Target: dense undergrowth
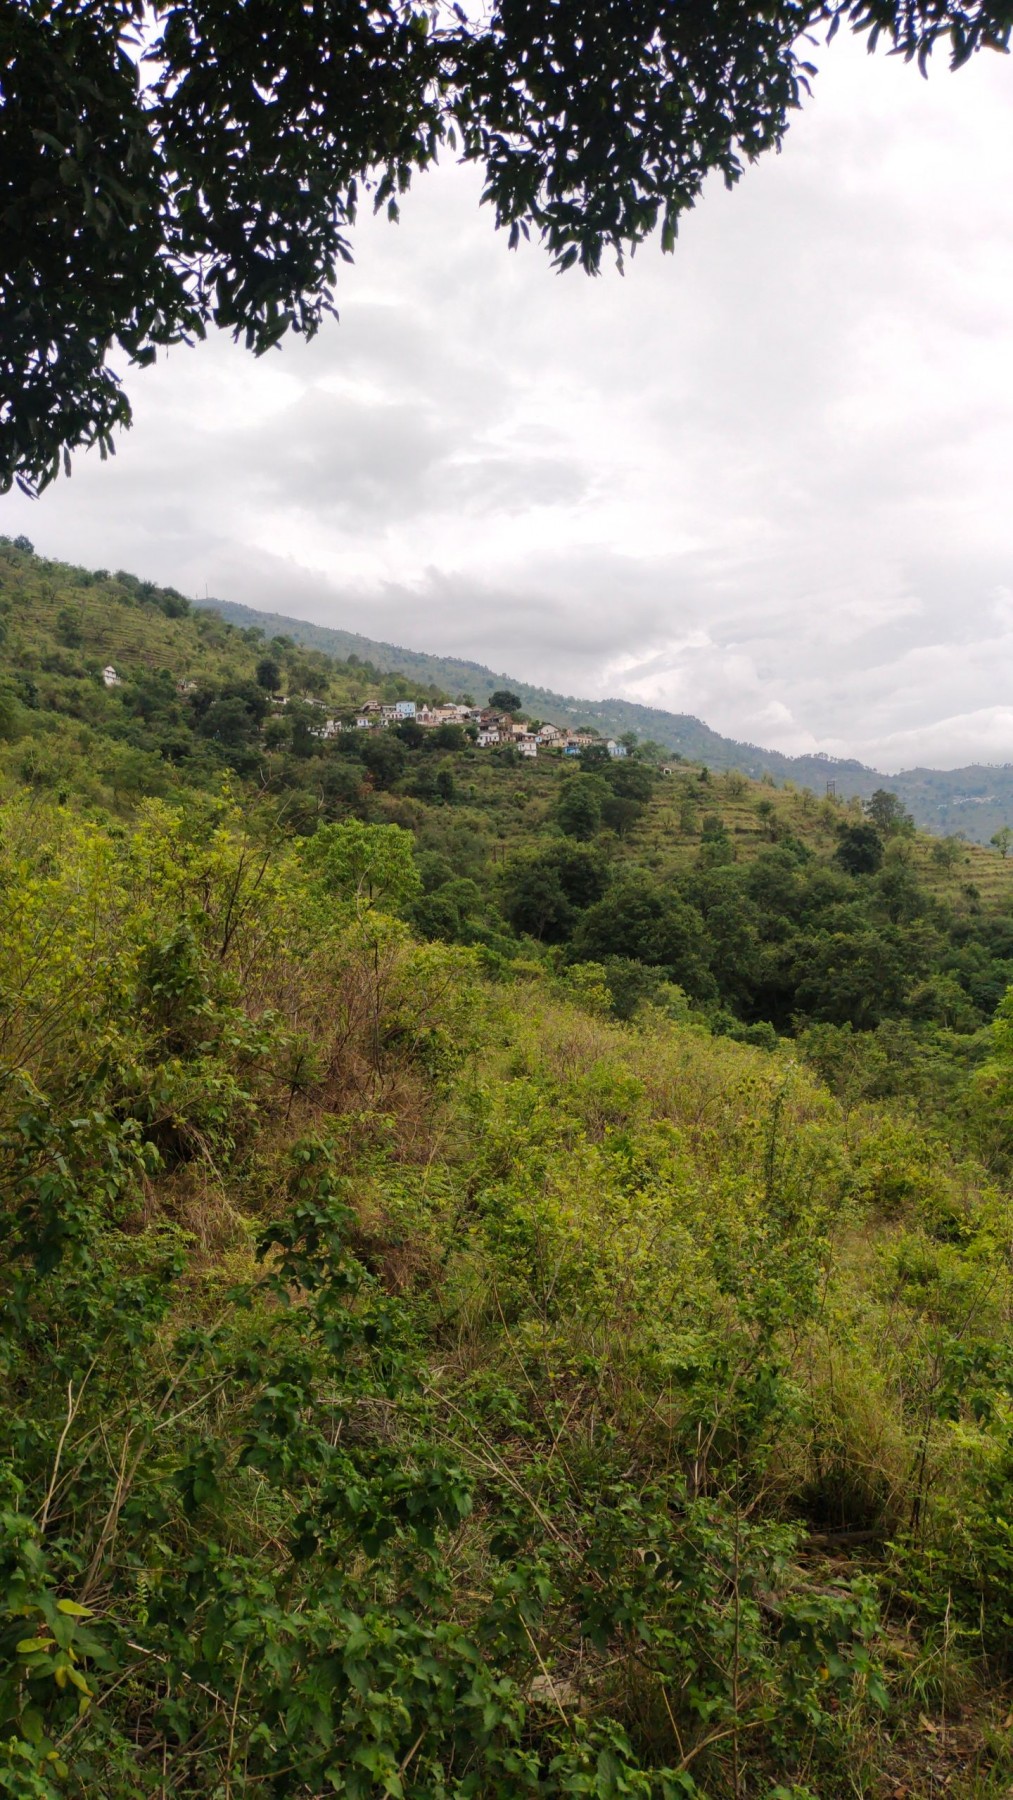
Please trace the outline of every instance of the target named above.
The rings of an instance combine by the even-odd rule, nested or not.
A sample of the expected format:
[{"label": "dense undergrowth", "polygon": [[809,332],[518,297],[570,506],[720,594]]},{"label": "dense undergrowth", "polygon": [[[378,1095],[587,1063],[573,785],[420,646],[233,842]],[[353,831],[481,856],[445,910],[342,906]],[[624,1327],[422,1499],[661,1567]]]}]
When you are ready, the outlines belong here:
[{"label": "dense undergrowth", "polygon": [[1013,874],[1005,856],[913,834],[886,794],[878,820],[834,801],[668,763],[649,746],[617,765],[592,750],[576,766],[477,750],[458,728],[313,735],[321,713],[403,694],[405,682],[190,612],[184,597],[129,575],[69,570],[0,540],[0,1794],[130,1799],[289,1796],[775,1800],[1009,1793],[1013,1521],[1010,1178],[1013,1165]]},{"label": "dense undergrowth", "polygon": [[[963,1745],[929,1777],[967,1795],[1005,1792],[1011,1778],[999,1697],[1011,1646],[1010,1209],[1005,1183],[908,1111],[830,1096],[789,1046],[754,1050],[647,1001],[618,1023],[604,973],[419,940],[400,918],[418,880],[398,834],[352,823],[293,842],[225,797],[143,802],[133,820],[101,823],[30,794],[6,807],[0,844],[0,1354],[0,1792],[20,1796],[601,1796],[778,1797],[891,1793],[919,1767],[917,1745]],[[1004,1014],[965,1084],[969,1116],[1008,1114],[1011,1026]]]}]

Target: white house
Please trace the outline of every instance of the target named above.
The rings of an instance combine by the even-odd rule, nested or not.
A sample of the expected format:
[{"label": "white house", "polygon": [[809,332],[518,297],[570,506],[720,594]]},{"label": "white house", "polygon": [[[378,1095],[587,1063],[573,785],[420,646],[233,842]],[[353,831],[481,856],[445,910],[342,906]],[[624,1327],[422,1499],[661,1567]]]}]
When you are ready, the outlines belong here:
[{"label": "white house", "polygon": [[110,689],[118,685],[122,685],[122,679],[118,674],[112,665],[107,665],[102,672],[102,679],[105,686]]},{"label": "white house", "polygon": [[394,706],[394,713],[397,720],[416,719],[416,702],[409,700],[398,700]]},{"label": "white house", "polygon": [[627,757],[627,747],[614,740],[608,739],[606,746],[608,753],[611,758],[619,759]]},{"label": "white house", "polygon": [[479,731],[477,741],[478,747],[488,747],[500,743],[500,734],[497,728],[487,728]]},{"label": "white house", "polygon": [[532,758],[537,758],[538,746],[537,737],[533,734],[527,734],[517,740],[517,747],[524,756]]},{"label": "white house", "polygon": [[366,716],[364,713],[356,717],[355,724],[357,729],[367,729],[371,728],[373,722],[370,717]]}]

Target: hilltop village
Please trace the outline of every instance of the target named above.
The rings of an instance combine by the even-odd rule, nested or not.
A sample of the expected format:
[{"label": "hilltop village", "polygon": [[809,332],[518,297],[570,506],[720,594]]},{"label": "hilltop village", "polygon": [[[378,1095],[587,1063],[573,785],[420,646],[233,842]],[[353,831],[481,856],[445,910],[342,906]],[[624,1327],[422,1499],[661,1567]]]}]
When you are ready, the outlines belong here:
[{"label": "hilltop village", "polygon": [[[345,730],[365,730],[403,727],[412,722],[421,731],[457,726],[480,750],[510,743],[525,757],[536,758],[540,749],[576,757],[593,746],[604,747],[612,759],[626,758],[628,746],[612,738],[603,740],[595,730],[563,728],[549,722],[532,722],[509,711],[461,703],[429,704],[406,699],[388,703],[367,700],[359,711],[333,712],[322,701],[309,701],[321,710],[321,721],[311,734],[323,739],[335,737]],[[288,705],[288,696],[273,696],[273,706],[278,710]]]},{"label": "hilltop village", "polygon": [[627,745],[611,738],[604,740],[594,730],[563,728],[550,722],[534,723],[505,710],[454,703],[433,706],[403,699],[390,705],[377,702],[367,703],[353,721],[329,716],[319,734],[330,737],[343,729],[383,728],[413,720],[422,731],[457,724],[480,749],[511,743],[523,756],[536,757],[540,748],[575,757],[593,746],[603,746],[614,760],[627,757]]},{"label": "hilltop village", "polygon": [[[628,744],[612,738],[603,739],[595,729],[562,727],[550,722],[532,721],[516,710],[456,702],[437,704],[407,699],[387,703],[368,699],[358,708],[333,709],[327,702],[311,695],[291,696],[277,692],[271,695],[271,712],[280,713],[295,699],[320,713],[319,723],[310,728],[310,735],[326,741],[344,732],[415,726],[420,732],[455,726],[480,750],[510,744],[525,757],[536,758],[540,749],[574,757],[591,748],[605,749],[612,760],[627,758]],[[102,681],[108,690],[122,685],[122,677],[111,663],[102,670]],[[183,679],[175,685],[181,698],[196,691],[197,682]]]}]

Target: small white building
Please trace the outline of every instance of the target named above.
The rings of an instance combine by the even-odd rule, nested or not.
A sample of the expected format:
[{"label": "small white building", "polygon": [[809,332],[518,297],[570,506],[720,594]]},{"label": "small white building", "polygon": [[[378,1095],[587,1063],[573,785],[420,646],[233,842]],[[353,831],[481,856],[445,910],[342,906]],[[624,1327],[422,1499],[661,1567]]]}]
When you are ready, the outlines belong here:
[{"label": "small white building", "polygon": [[498,729],[493,728],[479,730],[477,741],[478,747],[483,748],[498,744],[500,741],[500,733]]},{"label": "small white building", "polygon": [[523,756],[536,758],[538,750],[538,740],[534,734],[528,734],[516,740],[517,746]]},{"label": "small white building", "polygon": [[620,759],[625,758],[628,754],[626,746],[623,745],[614,740],[608,739],[606,746],[608,753],[611,758]]},{"label": "small white building", "polygon": [[409,700],[398,700],[394,706],[394,713],[397,720],[416,719],[416,702]]},{"label": "small white building", "polygon": [[372,719],[364,714],[362,714],[356,717],[355,724],[357,729],[370,729],[373,723]]},{"label": "small white building", "polygon": [[122,679],[118,674],[113,665],[107,665],[102,672],[102,679],[106,688],[110,689],[122,684]]}]

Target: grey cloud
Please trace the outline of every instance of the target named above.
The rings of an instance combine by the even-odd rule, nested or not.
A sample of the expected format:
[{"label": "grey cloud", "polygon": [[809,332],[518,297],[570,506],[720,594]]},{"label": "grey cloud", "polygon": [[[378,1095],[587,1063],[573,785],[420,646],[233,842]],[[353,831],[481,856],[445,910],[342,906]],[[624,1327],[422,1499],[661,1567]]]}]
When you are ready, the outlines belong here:
[{"label": "grey cloud", "polygon": [[272,454],[267,461],[259,435],[245,434],[233,451],[240,473],[260,500],[304,510],[321,510],[328,516],[354,523],[365,516],[372,521],[387,519],[396,508],[403,516],[431,503],[433,470],[446,461],[452,446],[451,433],[432,407],[403,404],[369,404],[318,391],[306,394],[271,424]]}]

